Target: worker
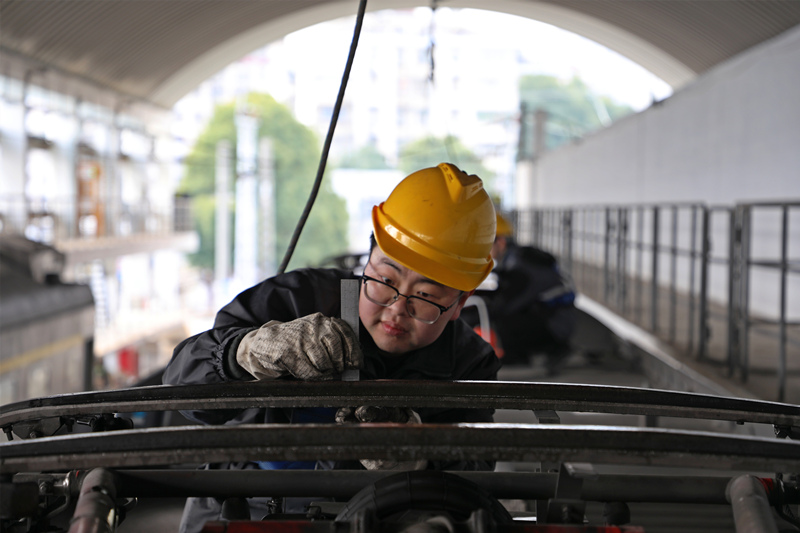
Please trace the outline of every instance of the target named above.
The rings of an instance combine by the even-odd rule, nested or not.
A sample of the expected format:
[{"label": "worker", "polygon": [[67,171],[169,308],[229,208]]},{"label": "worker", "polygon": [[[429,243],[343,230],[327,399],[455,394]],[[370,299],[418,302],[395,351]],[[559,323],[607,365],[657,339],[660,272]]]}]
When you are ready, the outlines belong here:
[{"label": "worker", "polygon": [[497,227],[495,241],[492,249],[497,285],[494,290],[479,290],[476,294],[484,299],[488,312],[491,326],[499,341],[498,351],[502,350],[503,365],[529,365],[536,356],[544,356],[545,367],[550,374],[556,373],[570,350],[571,337],[575,327],[576,317],[574,287],[568,275],[562,271],[556,259],[551,253],[533,246],[520,246],[515,242],[512,224],[498,212],[496,222]]},{"label": "worker", "polygon": [[[360,280],[358,313],[360,319],[358,338],[341,316],[340,280],[360,278],[350,270],[305,268],[272,277],[241,293],[218,312],[213,328],[180,342],[165,372],[163,382],[175,385],[275,379],[336,380],[347,366],[359,367],[361,379],[467,380],[496,380],[500,363],[492,348],[458,317],[467,299],[494,268],[491,255],[496,223],[494,207],[479,177],[465,173],[452,164],[446,163],[412,173],[399,183],[387,199],[372,210],[373,231],[369,257]],[[344,423],[369,421],[369,409],[346,405],[339,409],[296,409],[198,410],[183,413],[190,419],[208,424],[325,422]],[[420,461],[399,463],[366,460],[334,463],[266,461],[232,465],[210,465],[206,468],[286,468],[490,470],[494,465],[488,461]],[[383,411],[389,421],[405,423],[491,422],[494,410],[453,408],[449,409],[396,409]],[[210,498],[189,498],[184,513],[180,531],[198,531],[205,521],[220,519],[220,502]],[[267,498],[248,499],[252,519],[259,519],[271,512],[297,512],[302,502],[284,499],[282,510]]]}]

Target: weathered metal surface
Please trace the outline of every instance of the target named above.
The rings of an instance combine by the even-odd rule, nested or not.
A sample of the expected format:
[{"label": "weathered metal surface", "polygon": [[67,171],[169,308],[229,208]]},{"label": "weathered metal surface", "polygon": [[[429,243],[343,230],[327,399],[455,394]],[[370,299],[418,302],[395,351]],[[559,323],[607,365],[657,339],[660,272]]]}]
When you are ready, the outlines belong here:
[{"label": "weathered metal surface", "polygon": [[290,425],[188,426],[49,437],[0,444],[0,473],[73,469],[139,467],[172,464],[257,460],[333,460],[392,459],[404,461],[417,459],[579,462],[606,464],[661,466],[766,472],[800,472],[800,441],[689,431],[638,428],[559,425],[485,424],[434,425],[363,424],[359,425]]},{"label": "weathered metal surface", "polygon": [[[349,499],[366,486],[395,473],[389,472],[360,470],[190,470],[171,469],[167,470],[116,470],[118,496],[126,498],[146,493],[150,497],[189,497],[196,496],[229,497],[271,496],[299,497],[308,496],[312,492],[338,498]],[[598,475],[584,479],[581,497],[588,501],[667,502],[702,504],[728,504],[725,490],[731,478],[715,476],[666,475]],[[459,471],[458,475],[479,485],[498,499],[532,499],[551,498],[555,493],[557,474],[536,472],[481,472]]]},{"label": "weathered metal surface", "polygon": [[231,409],[270,406],[277,407],[336,407],[352,405],[459,408],[482,408],[612,413],[708,419],[792,426],[800,426],[800,405],[642,388],[550,383],[409,381],[323,382],[297,382],[277,381],[232,383],[186,386],[158,386],[52,396],[0,406],[0,428],[20,421],[57,416],[102,413],[212,409]]},{"label": "weathered metal surface", "polygon": [[734,516],[737,531],[752,533],[778,533],[779,530],[775,522],[773,512],[764,487],[758,478],[751,475],[742,475],[731,480],[728,493]]}]

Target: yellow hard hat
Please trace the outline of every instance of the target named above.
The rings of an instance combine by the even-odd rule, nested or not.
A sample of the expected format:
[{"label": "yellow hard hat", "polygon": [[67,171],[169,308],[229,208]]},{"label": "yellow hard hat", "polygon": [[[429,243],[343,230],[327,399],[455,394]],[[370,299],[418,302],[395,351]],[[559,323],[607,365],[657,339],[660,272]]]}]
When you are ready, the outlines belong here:
[{"label": "yellow hard hat", "polygon": [[486,278],[493,268],[491,250],[495,235],[496,218],[493,205],[479,177],[465,173],[450,163],[442,163],[435,167],[423,169],[409,175],[397,185],[385,202],[373,207],[372,215],[374,235],[378,245],[385,254],[402,265],[426,277],[450,287],[465,291],[473,290]]},{"label": "yellow hard hat", "polygon": [[504,236],[508,237],[513,236],[514,232],[511,223],[498,212],[497,211],[496,218],[496,236]]}]

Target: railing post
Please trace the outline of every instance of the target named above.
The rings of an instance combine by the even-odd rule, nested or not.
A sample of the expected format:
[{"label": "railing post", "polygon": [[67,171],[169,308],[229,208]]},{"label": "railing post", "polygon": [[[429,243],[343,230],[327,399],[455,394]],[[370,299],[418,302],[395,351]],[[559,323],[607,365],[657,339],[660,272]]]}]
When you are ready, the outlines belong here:
[{"label": "railing post", "polygon": [[741,310],[740,346],[741,377],[742,382],[746,382],[749,376],[749,330],[751,323],[749,316],[749,286],[751,254],[751,236],[752,214],[750,206],[744,206],[742,211],[741,274],[740,278]]},{"label": "railing post", "polygon": [[660,219],[660,210],[658,206],[653,206],[652,246],[651,285],[651,323],[650,328],[652,332],[657,334],[658,330],[658,312],[659,290],[658,281],[659,269],[658,269],[660,246],[659,247]]},{"label": "railing post", "polygon": [[230,274],[231,259],[230,254],[230,204],[231,160],[232,154],[230,142],[226,140],[220,140],[216,146],[215,177],[215,207],[214,230],[215,234],[214,247],[214,282],[213,295],[215,307],[228,299],[228,281]]},{"label": "railing post", "polygon": [[563,238],[563,251],[561,259],[568,273],[572,276],[573,256],[573,229],[572,225],[573,215],[572,209],[568,209],[562,214],[564,231]]},{"label": "railing post", "polygon": [[738,208],[735,207],[731,210],[729,219],[728,282],[728,353],[727,361],[728,363],[728,374],[730,378],[734,373],[739,353],[738,346],[739,337],[738,332],[738,323],[736,319],[738,315],[738,306],[737,279],[739,275],[739,271],[737,258],[738,256],[737,251],[740,247],[741,233],[739,218]]},{"label": "railing post", "polygon": [[788,241],[789,205],[782,205],[781,236],[780,277],[780,299],[779,322],[779,347],[778,370],[778,401],[785,402],[786,388],[787,358],[787,300],[788,250]]},{"label": "railing post", "polygon": [[618,207],[617,212],[618,225],[617,240],[617,304],[623,316],[627,313],[627,289],[628,285],[627,264],[627,246],[628,230],[627,216],[628,210],[623,207]]},{"label": "railing post", "polygon": [[702,206],[701,249],[701,260],[699,306],[699,345],[698,360],[704,360],[707,356],[709,336],[708,305],[708,288],[709,278],[711,238],[710,211],[707,206]]},{"label": "railing post", "polygon": [[634,299],[635,303],[635,311],[640,315],[643,311],[643,300],[644,268],[643,258],[644,252],[644,220],[645,212],[643,207],[639,206],[637,209],[638,216],[637,225],[636,262],[636,271],[637,275],[636,292]]},{"label": "railing post", "polygon": [[678,221],[679,213],[677,205],[673,205],[671,209],[670,266],[669,318],[668,329],[669,341],[674,344],[676,340],[676,323],[677,301],[677,266],[678,244]]},{"label": "railing post", "polygon": [[[728,368],[728,377],[737,376],[742,383],[749,379],[750,336],[759,341],[763,323],[778,330],[769,335],[776,341],[777,363],[775,367],[776,385],[772,390],[782,402],[792,391],[789,371],[793,340],[790,296],[792,275],[798,272],[796,263],[791,260],[792,207],[799,207],[799,203],[769,203],[711,207],[703,203],[620,206],[609,205],[580,208],[527,211],[524,216],[531,224],[520,226],[523,232],[534,227],[541,240],[558,252],[559,260],[587,294],[594,294],[601,303],[621,316],[626,316],[700,361],[718,361]],[[766,320],[750,316],[750,270],[754,269],[777,268],[780,285],[778,319]],[[781,209],[780,234],[770,231],[770,244],[778,242],[780,247],[779,260],[752,258],[753,237],[761,232],[759,208]],[[713,294],[711,277],[715,275],[714,264],[719,264],[720,273],[728,270],[727,315],[712,311]],[[713,248],[714,224],[720,224],[719,233],[728,233],[727,257]],[[718,328],[726,345],[721,360],[711,342],[712,327]],[[662,231],[662,214],[667,209],[671,214],[670,226]],[[664,290],[660,288],[660,271],[666,266]],[[758,269],[754,274],[753,283],[764,282]],[[688,259],[688,272],[681,266],[684,253]],[[661,262],[661,251],[671,254]],[[669,242],[661,247],[662,233]],[[729,218],[729,226],[724,228],[724,216]],[[686,288],[686,313],[682,314]],[[719,300],[724,300],[725,294],[717,294]],[[652,264],[646,264],[650,252]],[[727,321],[727,332],[721,332]]]},{"label": "railing post", "polygon": [[609,301],[611,288],[610,273],[610,252],[612,225],[610,208],[605,208],[605,228],[603,238],[603,298],[605,302]]},{"label": "railing post", "polygon": [[696,300],[695,291],[695,277],[697,254],[697,205],[694,204],[690,206],[691,219],[690,222],[690,242],[689,259],[688,263],[689,267],[689,278],[688,303],[689,308],[688,312],[687,329],[687,349],[688,353],[694,353],[695,311]]},{"label": "railing post", "polygon": [[746,381],[748,376],[747,357],[748,330],[749,324],[748,311],[749,245],[750,207],[742,205],[736,205],[732,211],[731,220],[729,287],[729,374],[733,375],[737,368],[741,371],[741,381]]}]

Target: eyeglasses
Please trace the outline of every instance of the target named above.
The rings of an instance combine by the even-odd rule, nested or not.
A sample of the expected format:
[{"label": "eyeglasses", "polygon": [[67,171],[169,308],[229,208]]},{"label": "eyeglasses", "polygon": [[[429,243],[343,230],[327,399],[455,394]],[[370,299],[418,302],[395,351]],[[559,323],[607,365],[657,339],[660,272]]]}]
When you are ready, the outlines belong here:
[{"label": "eyeglasses", "polygon": [[364,274],[362,278],[366,298],[371,302],[383,307],[388,307],[395,303],[401,296],[406,298],[406,309],[410,316],[417,320],[426,324],[433,324],[438,320],[442,313],[446,312],[456,304],[458,300],[449,306],[445,307],[420,297],[403,295],[395,288],[377,279],[371,277]]}]

